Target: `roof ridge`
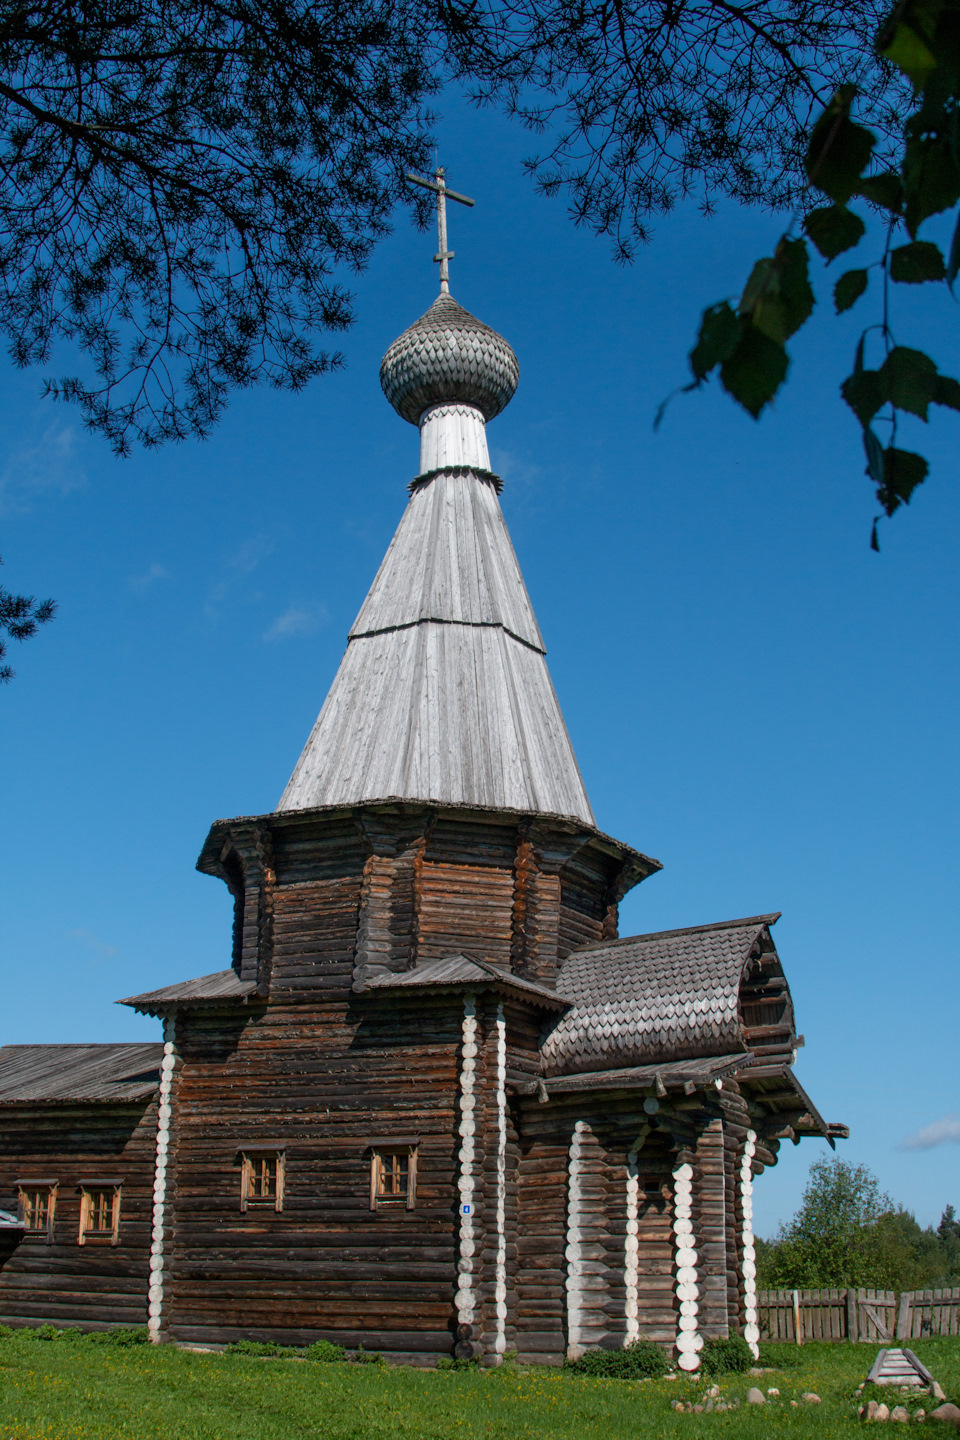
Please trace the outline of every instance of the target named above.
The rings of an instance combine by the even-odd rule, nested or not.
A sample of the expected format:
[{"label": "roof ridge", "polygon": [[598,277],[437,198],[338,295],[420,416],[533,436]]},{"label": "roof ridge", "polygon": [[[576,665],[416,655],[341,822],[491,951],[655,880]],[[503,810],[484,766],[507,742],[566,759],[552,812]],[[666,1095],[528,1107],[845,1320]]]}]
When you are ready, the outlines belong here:
[{"label": "roof ridge", "polygon": [[752,925],[761,926],[774,924],[781,916],[783,912],[770,912],[749,917],[654,932],[646,932],[609,941],[601,941],[581,946],[570,952],[568,959],[589,951],[612,949],[639,941],[734,928]]}]

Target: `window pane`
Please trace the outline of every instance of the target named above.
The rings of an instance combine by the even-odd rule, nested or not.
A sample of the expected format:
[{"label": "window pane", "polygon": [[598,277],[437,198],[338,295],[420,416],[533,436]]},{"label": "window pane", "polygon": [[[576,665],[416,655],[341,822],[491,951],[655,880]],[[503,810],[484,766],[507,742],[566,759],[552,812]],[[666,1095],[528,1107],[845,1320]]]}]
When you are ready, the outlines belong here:
[{"label": "window pane", "polygon": [[29,1230],[41,1230],[47,1228],[50,1215],[51,1190],[45,1187],[40,1189],[35,1189],[21,1192],[21,1201],[24,1225]]},{"label": "window pane", "polygon": [[114,1193],[113,1189],[98,1189],[89,1190],[89,1211],[86,1229],[90,1233],[110,1233],[113,1229],[113,1207]]},{"label": "window pane", "polygon": [[280,1166],[280,1155],[276,1153],[268,1155],[248,1155],[243,1158],[247,1177],[246,1184],[247,1202],[274,1202],[278,1199]]},{"label": "window pane", "polygon": [[277,1161],[275,1157],[256,1157],[251,1162],[251,1180],[250,1189],[251,1197],[257,1199],[268,1199],[276,1196]]},{"label": "window pane", "polygon": [[377,1194],[380,1199],[406,1199],[409,1168],[409,1156],[407,1152],[388,1152],[376,1155],[377,1175]]}]

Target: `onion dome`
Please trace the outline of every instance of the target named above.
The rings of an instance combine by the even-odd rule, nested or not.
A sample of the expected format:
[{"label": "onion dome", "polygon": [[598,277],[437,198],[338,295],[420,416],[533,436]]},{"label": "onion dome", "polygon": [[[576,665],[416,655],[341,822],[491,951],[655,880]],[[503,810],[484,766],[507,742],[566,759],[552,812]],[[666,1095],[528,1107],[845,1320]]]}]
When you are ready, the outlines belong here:
[{"label": "onion dome", "polygon": [[385,395],[401,417],[417,426],[424,411],[435,405],[456,401],[477,407],[488,421],[500,413],[511,400],[519,380],[519,366],[512,348],[501,335],[472,316],[448,294],[441,294],[427,312],[391,344],[380,365],[380,380]]}]

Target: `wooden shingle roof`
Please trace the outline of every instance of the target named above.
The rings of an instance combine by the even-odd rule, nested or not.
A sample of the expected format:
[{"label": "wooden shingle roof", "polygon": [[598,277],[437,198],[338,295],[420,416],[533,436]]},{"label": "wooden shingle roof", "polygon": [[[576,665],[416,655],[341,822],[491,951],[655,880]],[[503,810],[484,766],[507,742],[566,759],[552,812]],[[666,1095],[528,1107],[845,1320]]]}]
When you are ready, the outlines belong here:
[{"label": "wooden shingle roof", "polygon": [[70,1101],[132,1101],[150,1096],[159,1085],[159,1069],[163,1054],[163,1043],[150,1042],[118,1044],[60,1044],[8,1045],[0,1048],[0,1104]]},{"label": "wooden shingle roof", "polygon": [[770,949],[774,948],[767,932],[779,914],[767,914],[740,920],[631,937],[575,950],[563,963],[557,981],[557,991],[573,1004],[545,1037],[541,1052],[544,1074],[555,1075],[609,1069],[709,1055],[727,1055],[748,1050],[738,1006],[742,978],[759,939]]},{"label": "wooden shingle roof", "polygon": [[426,312],[392,343],[381,361],[380,376],[383,392],[401,417],[416,426],[424,410],[439,403],[457,401],[478,407],[489,421],[502,411],[512,398],[520,378],[517,357],[504,337],[465,310],[451,295],[441,293]]}]

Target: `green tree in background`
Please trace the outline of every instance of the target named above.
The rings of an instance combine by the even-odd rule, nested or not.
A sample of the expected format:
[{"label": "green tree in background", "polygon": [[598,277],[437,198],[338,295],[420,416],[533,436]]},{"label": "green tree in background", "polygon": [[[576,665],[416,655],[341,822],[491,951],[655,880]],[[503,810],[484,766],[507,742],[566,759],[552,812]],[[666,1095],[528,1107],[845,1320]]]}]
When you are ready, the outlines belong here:
[{"label": "green tree in background", "polygon": [[770,1241],[758,1243],[758,1285],[762,1288],[819,1288],[851,1286],[906,1290],[953,1282],[960,1271],[960,1228],[951,1205],[945,1210],[938,1229],[922,1229],[914,1217],[885,1194],[868,1168],[835,1158],[814,1161],[799,1210]]}]

